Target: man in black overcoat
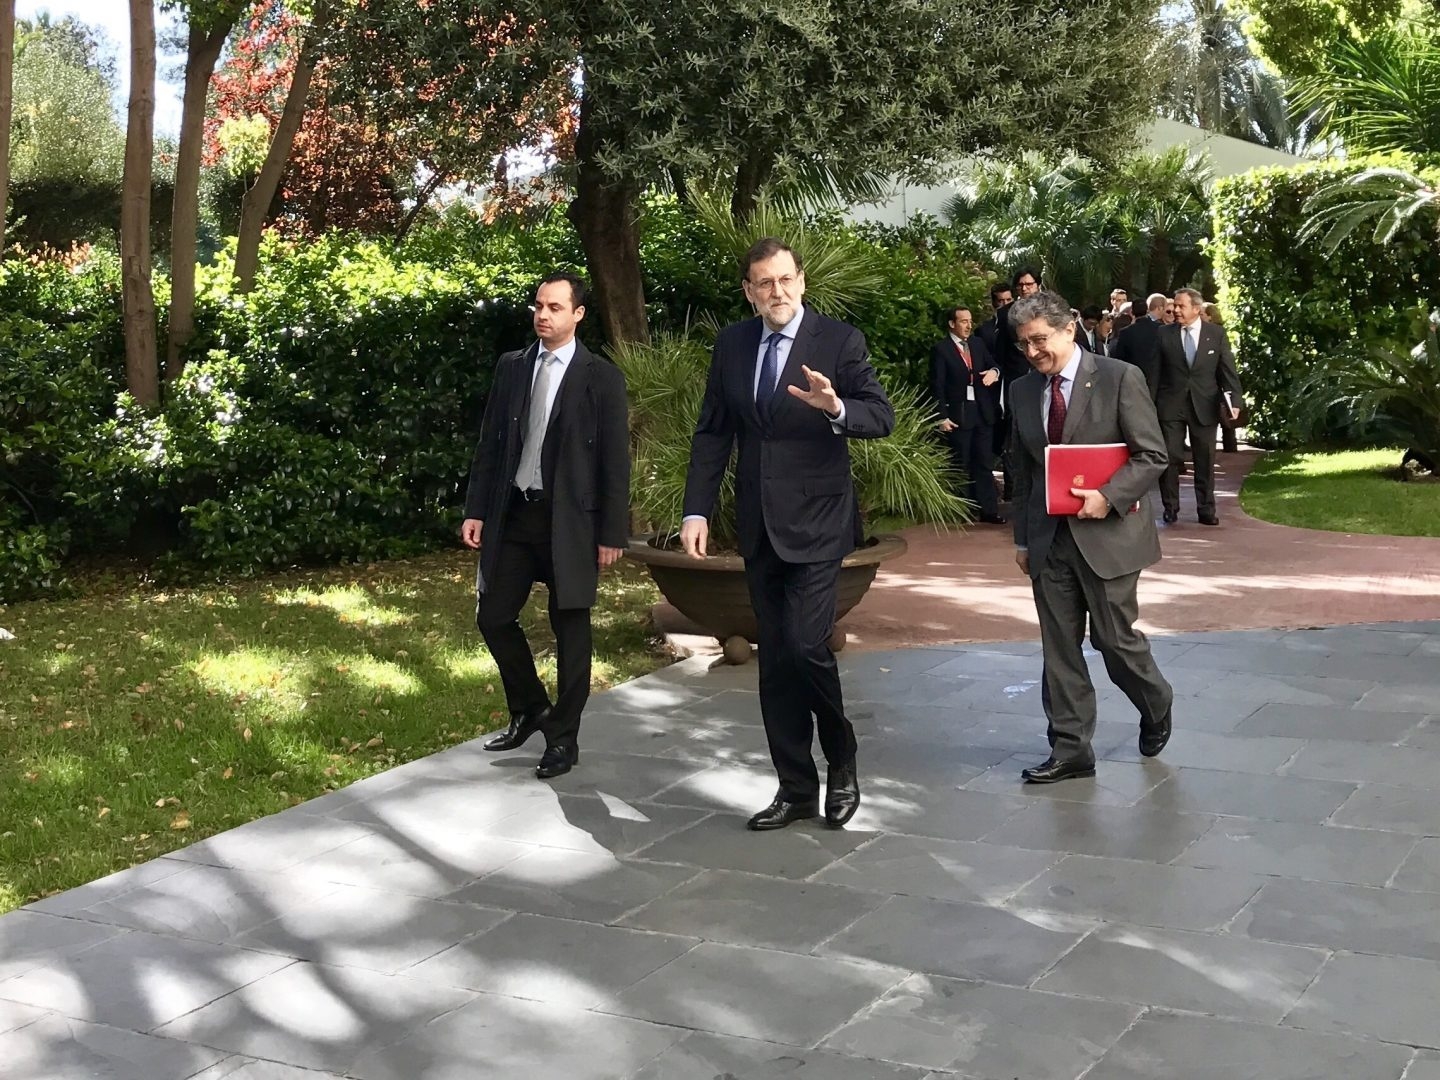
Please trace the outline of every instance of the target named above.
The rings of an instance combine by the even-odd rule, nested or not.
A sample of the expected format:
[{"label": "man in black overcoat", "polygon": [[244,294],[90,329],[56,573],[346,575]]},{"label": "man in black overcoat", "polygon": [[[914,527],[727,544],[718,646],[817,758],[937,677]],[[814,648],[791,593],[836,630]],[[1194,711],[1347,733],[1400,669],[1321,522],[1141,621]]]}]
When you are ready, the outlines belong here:
[{"label": "man in black overcoat", "polygon": [[[590,610],[596,600],[599,571],[620,558],[628,536],[629,480],[628,411],[624,377],[616,366],[593,355],[574,334],[585,313],[586,283],[574,274],[551,274],[536,288],[534,308],[535,343],[499,358],[471,469],[461,536],[466,546],[479,549],[477,624],[499,669],[510,713],[509,727],[483,744],[488,751],[515,750],[539,731],[547,744],[536,771],[542,780],[567,773],[577,762],[581,714],[589,694],[592,645]],[[557,694],[552,706],[518,618],[536,582],[544,582],[549,592],[549,618],[557,641]]]}]

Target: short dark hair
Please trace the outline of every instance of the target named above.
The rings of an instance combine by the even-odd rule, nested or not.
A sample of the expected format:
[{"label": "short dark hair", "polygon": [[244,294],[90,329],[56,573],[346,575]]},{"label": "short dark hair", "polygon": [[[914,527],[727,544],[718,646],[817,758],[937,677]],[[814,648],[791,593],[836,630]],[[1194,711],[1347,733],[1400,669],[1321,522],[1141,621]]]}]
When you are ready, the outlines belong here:
[{"label": "short dark hair", "polygon": [[957,304],[947,307],[944,311],[945,323],[947,326],[955,321],[961,311],[970,312],[971,310],[968,305],[962,304]]},{"label": "short dark hair", "polygon": [[756,263],[767,260],[780,253],[789,253],[793,258],[797,272],[803,273],[804,268],[801,256],[789,245],[776,237],[764,237],[752,244],[740,259],[740,269],[742,280],[748,281],[749,270]]},{"label": "short dark hair", "polygon": [[1012,279],[1014,290],[1018,291],[1020,278],[1024,277],[1028,275],[1034,279],[1035,283],[1043,288],[1043,281],[1040,273],[1029,267],[1022,267],[1016,271]]},{"label": "short dark hair", "polygon": [[545,285],[560,282],[569,283],[572,299],[572,307],[577,309],[585,306],[588,299],[588,286],[584,278],[572,272],[558,271],[546,276],[539,281],[532,295],[538,296],[539,289]]},{"label": "short dark hair", "polygon": [[1080,311],[1080,317],[1083,319],[1099,319],[1102,314],[1100,307],[1094,304],[1090,304],[1083,307]]},{"label": "short dark hair", "polygon": [[998,281],[990,287],[990,298],[992,306],[999,307],[999,296],[1003,293],[1014,293],[1011,285],[1003,281]]}]

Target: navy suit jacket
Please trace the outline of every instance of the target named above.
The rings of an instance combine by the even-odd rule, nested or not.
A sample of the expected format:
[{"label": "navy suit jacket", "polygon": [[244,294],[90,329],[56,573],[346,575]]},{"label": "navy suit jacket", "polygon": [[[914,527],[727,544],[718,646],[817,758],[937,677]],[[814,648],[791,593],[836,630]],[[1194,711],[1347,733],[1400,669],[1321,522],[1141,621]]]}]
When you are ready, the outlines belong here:
[{"label": "navy suit jacket", "polygon": [[[737,530],[741,556],[754,557],[765,534],[781,560],[800,563],[842,559],[863,539],[848,447],[849,438],[879,438],[890,434],[894,425],[894,412],[869,360],[866,343],[860,330],[806,308],[771,402],[764,414],[756,407],[754,388],[763,324],[759,317],[725,327],[714,346],[706,389],[692,445],[684,502],[685,516],[712,514],[733,449],[739,444],[735,476]],[[826,415],[789,394],[787,386],[807,387],[802,365],[828,376],[846,409],[840,434]]]}]

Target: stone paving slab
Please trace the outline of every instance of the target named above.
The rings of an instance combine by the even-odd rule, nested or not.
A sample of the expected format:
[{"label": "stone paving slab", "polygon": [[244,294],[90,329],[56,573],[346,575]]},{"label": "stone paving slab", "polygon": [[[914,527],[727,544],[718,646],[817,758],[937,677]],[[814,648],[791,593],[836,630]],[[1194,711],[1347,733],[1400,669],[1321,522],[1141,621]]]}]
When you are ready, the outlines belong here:
[{"label": "stone paving slab", "polygon": [[770,835],[746,832],[743,820],[774,793],[751,667],[711,669],[698,657],[594,698],[579,769],[551,785],[532,778],[536,750],[492,756],[467,743],[0,918],[0,1074],[7,1080],[457,1080],[526,1076],[547,1080],[1440,1080],[1440,623],[1389,623],[1289,631],[1200,632],[1157,638],[1156,655],[1177,689],[1175,739],[1158,760],[1138,756],[1134,713],[1098,665],[1097,778],[1027,789],[1017,772],[1044,755],[1039,645],[1028,641],[841,654],[857,734],[864,805],[843,832],[809,822]]}]

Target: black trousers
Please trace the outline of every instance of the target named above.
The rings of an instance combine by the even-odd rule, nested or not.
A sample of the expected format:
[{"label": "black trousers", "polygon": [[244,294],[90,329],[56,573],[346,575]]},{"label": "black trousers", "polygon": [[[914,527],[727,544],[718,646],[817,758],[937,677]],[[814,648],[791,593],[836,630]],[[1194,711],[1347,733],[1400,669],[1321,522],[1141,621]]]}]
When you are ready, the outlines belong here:
[{"label": "black trousers", "polygon": [[837,662],[828,642],[834,629],[839,560],[809,563],[786,562],[777,555],[763,530],[760,550],[745,562],[747,582],[758,625],[759,694],[763,721],[782,796],[794,802],[818,797],[819,779],[811,746],[817,730],[824,757],[832,768],[853,762],[856,750],[854,729],[845,714]]},{"label": "black trousers", "polygon": [[1216,424],[1203,425],[1197,420],[1191,405],[1187,400],[1185,407],[1185,418],[1178,420],[1165,420],[1161,422],[1169,463],[1160,480],[1162,503],[1165,509],[1179,512],[1179,466],[1184,459],[1187,433],[1194,463],[1193,478],[1198,513],[1203,516],[1215,514],[1214,479]]},{"label": "black trousers", "polygon": [[540,711],[551,703],[536,670],[533,653],[518,619],[536,582],[544,582],[550,590],[549,617],[556,640],[558,673],[556,701],[543,731],[548,745],[576,740],[582,712],[589,695],[592,651],[591,609],[555,607],[554,570],[550,537],[550,512],[548,502],[527,503],[517,498],[510,506],[493,581],[488,581],[477,603],[477,625],[499,669],[510,712]]},{"label": "black trousers", "polygon": [[993,425],[977,424],[967,429],[957,428],[944,434],[952,464],[965,473],[967,480],[961,494],[975,503],[982,514],[995,515],[998,511],[998,499],[993,474],[994,452],[994,438]]},{"label": "black trousers", "polygon": [[1006,501],[1010,498],[1012,488],[1013,476],[1009,444],[1012,421],[1008,411],[997,417],[992,429],[993,453],[999,457],[1002,470],[1003,491]]},{"label": "black trousers", "polygon": [[1042,700],[1046,714],[1052,757],[1059,761],[1094,762],[1092,743],[1096,722],[1096,698],[1082,646],[1088,617],[1091,641],[1100,653],[1110,679],[1136,707],[1142,723],[1150,726],[1163,719],[1173,703],[1173,689],[1156,667],[1147,637],[1133,626],[1138,616],[1138,572],[1109,580],[1097,577],[1075,544],[1068,521],[1061,521],[1040,573],[1032,582],[1041,632],[1043,657]]}]

